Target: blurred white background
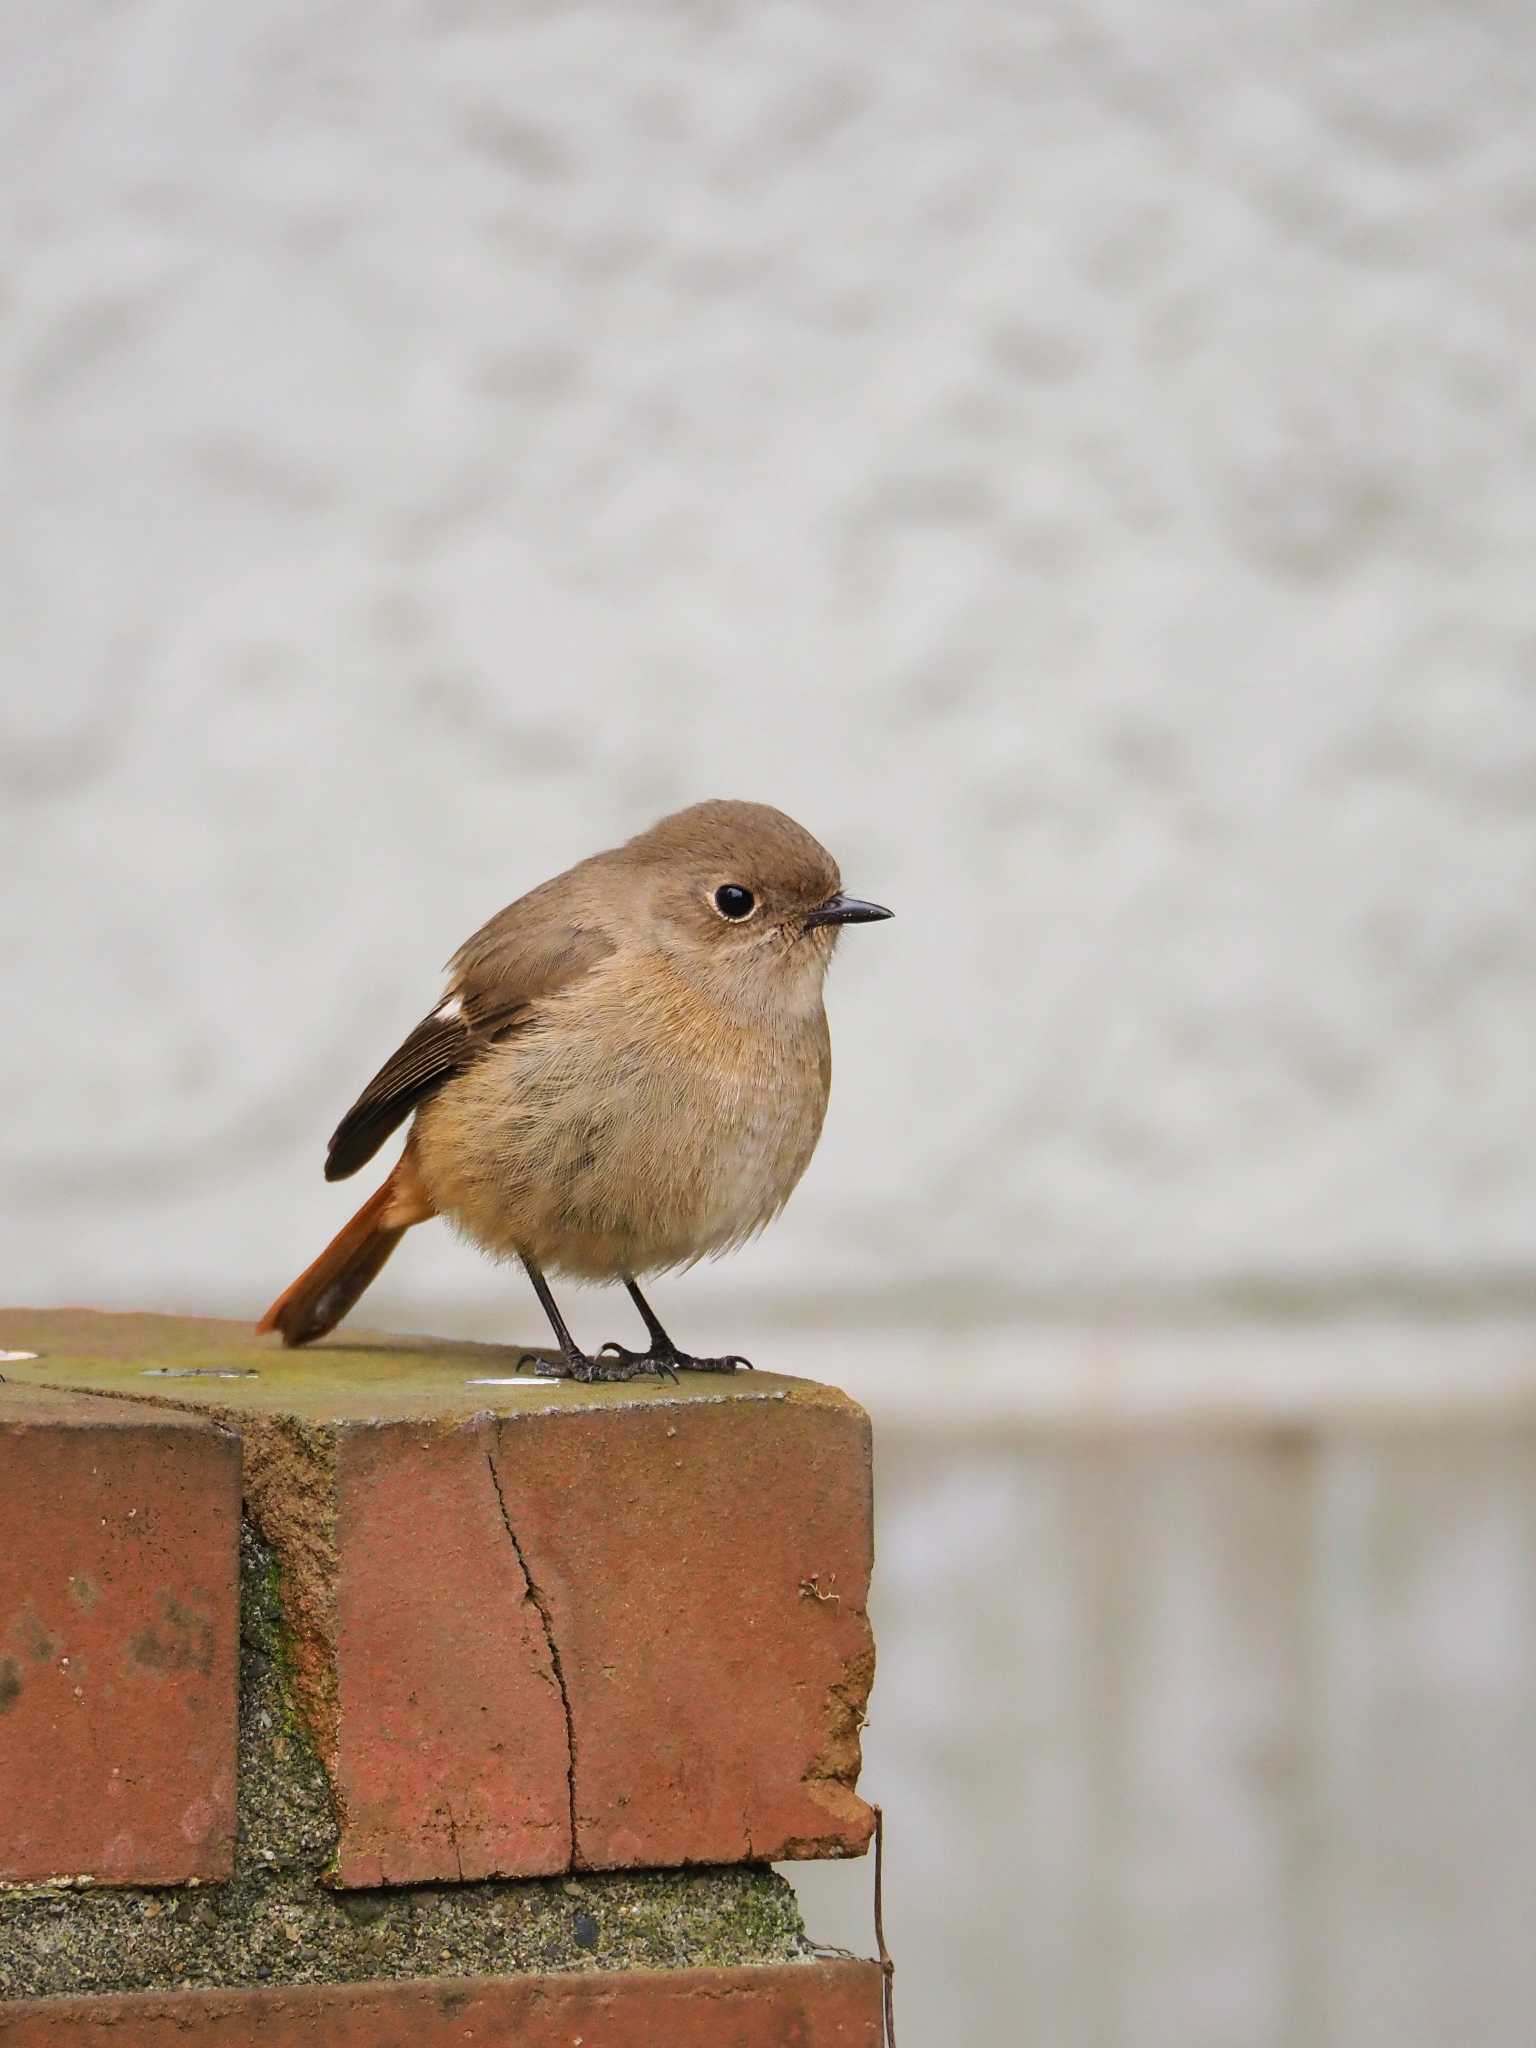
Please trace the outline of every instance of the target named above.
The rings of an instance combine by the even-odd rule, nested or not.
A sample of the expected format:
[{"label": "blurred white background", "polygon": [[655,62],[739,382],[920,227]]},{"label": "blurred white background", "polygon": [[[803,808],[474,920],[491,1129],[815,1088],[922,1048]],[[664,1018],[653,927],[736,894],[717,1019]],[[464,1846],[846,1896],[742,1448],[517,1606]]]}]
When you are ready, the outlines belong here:
[{"label": "blurred white background", "polygon": [[[546,874],[701,795],[755,796],[798,815],[899,921],[844,941],[831,994],[838,1074],[824,1147],[783,1222],[750,1252],[657,1290],[682,1340],[841,1380],[875,1411],[883,1472],[879,1679],[865,1785],[892,1815],[891,1935],[915,2039],[1078,2048],[1525,2048],[1536,1994],[1536,1445],[1527,1430],[1536,1394],[1536,573],[1536,15],[1505,4],[955,5],[276,4],[249,14],[164,0],[14,0],[0,26],[7,505],[0,769],[5,1115],[0,1294],[254,1315],[361,1197],[320,1180],[323,1140],[355,1090],[436,995],[439,965],[474,923]],[[539,1320],[522,1278],[419,1232],[368,1300],[373,1323],[530,1340]],[[864,1869],[804,1873],[816,1927],[867,1947]],[[579,1334],[623,1334],[617,1303],[576,1299]]]}]

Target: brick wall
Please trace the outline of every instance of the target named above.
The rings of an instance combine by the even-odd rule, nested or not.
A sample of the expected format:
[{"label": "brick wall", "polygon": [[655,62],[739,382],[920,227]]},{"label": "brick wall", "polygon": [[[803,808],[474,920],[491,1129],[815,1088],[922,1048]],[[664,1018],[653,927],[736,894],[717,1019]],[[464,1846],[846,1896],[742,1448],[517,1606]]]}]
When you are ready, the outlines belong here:
[{"label": "brick wall", "polygon": [[[75,2040],[117,2014],[139,2039],[235,2040],[244,2026],[295,2039],[324,2019],[338,2041],[464,2041],[494,2022],[535,2043],[602,2022],[602,2041],[870,2042],[878,2022],[878,1972],[819,1959],[770,1860],[859,1854],[871,1827],[854,1785],[874,1652],[864,1608],[871,1562],[869,1432],[863,1413],[830,1389],[764,1374],[623,1389],[512,1382],[504,1352],[352,1339],[297,1358],[257,1343],[241,1325],[18,1311],[0,1316],[0,1347],[12,1353],[0,1405],[0,2040]],[[593,1982],[549,1979],[549,1966],[593,1969]]]}]

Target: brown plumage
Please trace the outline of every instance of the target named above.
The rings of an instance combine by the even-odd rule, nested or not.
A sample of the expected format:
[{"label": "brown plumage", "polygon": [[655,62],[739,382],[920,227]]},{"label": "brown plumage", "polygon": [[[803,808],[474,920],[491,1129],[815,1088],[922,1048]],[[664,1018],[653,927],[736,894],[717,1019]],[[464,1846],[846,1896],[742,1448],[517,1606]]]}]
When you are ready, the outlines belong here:
[{"label": "brown plumage", "polygon": [[[522,1259],[557,1334],[562,1370],[586,1379],[690,1365],[729,1370],[738,1360],[695,1360],[676,1350],[638,1291],[636,1276],[685,1264],[743,1241],[777,1215],[804,1171],[819,1137],[831,1072],[822,983],[841,925],[889,916],[881,907],[842,897],[836,863],[809,833],[769,806],[718,800],[693,806],[536,888],[491,919],[453,956],[446,995],[366,1087],[331,1137],[325,1172],[333,1180],[353,1174],[414,1113],[405,1151],[386,1182],[257,1325],[302,1345],[332,1329],[371,1282],[407,1228],[440,1213],[491,1253]],[[590,1358],[576,1347],[547,1289],[545,1269],[587,1279],[623,1279],[648,1325],[648,1350]]]}]

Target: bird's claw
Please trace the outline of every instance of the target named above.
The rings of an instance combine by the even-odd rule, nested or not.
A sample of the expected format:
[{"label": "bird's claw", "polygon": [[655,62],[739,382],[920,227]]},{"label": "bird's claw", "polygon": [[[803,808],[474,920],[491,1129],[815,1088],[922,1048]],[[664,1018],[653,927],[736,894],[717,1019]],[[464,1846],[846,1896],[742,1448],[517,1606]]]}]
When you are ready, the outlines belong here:
[{"label": "bird's claw", "polygon": [[572,1381],[579,1384],[624,1383],[634,1378],[641,1372],[656,1369],[652,1361],[643,1358],[633,1363],[627,1360],[620,1362],[605,1361],[600,1354],[592,1357],[578,1353],[553,1357],[537,1353],[525,1353],[519,1360],[517,1369],[520,1374],[526,1366],[533,1365],[542,1377]]},{"label": "bird's claw", "polygon": [[602,1346],[599,1355],[611,1352],[621,1359],[634,1362],[637,1370],[653,1370],[675,1381],[680,1370],[717,1373],[733,1373],[739,1369],[754,1370],[750,1361],[736,1353],[717,1357],[699,1357],[684,1353],[671,1346],[666,1351],[635,1352],[611,1340]]},{"label": "bird's claw", "polygon": [[661,1380],[676,1383],[681,1370],[724,1374],[753,1369],[751,1361],[736,1353],[717,1357],[698,1357],[675,1350],[640,1352],[609,1339],[593,1357],[578,1353],[552,1357],[544,1353],[526,1352],[519,1357],[516,1369],[519,1374],[531,1367],[544,1377],[572,1380],[582,1384],[625,1383],[646,1374],[653,1374]]},{"label": "bird's claw", "polygon": [[628,1379],[652,1371],[659,1379],[677,1381],[676,1365],[683,1362],[666,1355],[638,1352],[625,1347],[614,1340],[610,1340],[601,1346],[598,1355],[599,1360],[610,1352],[618,1363],[611,1375],[614,1379]]}]

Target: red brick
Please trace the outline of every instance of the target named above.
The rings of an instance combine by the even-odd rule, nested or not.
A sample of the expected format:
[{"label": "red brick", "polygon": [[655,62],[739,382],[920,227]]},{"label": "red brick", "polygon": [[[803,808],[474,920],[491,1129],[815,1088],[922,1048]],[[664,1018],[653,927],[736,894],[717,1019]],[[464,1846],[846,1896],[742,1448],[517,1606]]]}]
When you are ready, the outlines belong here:
[{"label": "red brick", "polygon": [[150,1360],[245,1377],[160,1380],[156,1389],[219,1411],[244,1431],[248,1493],[265,1534],[279,1548],[300,1695],[338,1796],[338,1881],[358,1885],[859,1853],[868,1841],[870,1813],[855,1794],[861,1721],[874,1663],[865,1602],[872,1561],[868,1419],[838,1392],[763,1372],[663,1386],[504,1385],[516,1355],[493,1347],[351,1337],[294,1355],[257,1344],[241,1326],[150,1317],[0,1315],[0,1342],[46,1353],[26,1374],[99,1389],[143,1388]]},{"label": "red brick", "polygon": [[15,1883],[86,1874],[105,1884],[165,1884],[230,1875],[235,1823],[240,1457],[236,1438],[202,1420],[134,1402],[10,1384],[0,1385],[0,1879]]},{"label": "red brick", "polygon": [[347,1432],[339,1449],[336,1481],[340,1560],[337,1573],[335,1781],[344,1821],[336,1875],[347,1886],[405,1882],[427,1877],[552,1874],[571,1868],[566,1723],[546,1635],[501,1516],[484,1429],[406,1424]]},{"label": "red brick", "polygon": [[851,1403],[769,1396],[612,1407],[597,1415],[558,1413],[493,1425],[502,1496],[558,1647],[574,1742],[577,1863],[594,1869],[853,1853],[868,1841],[870,1812],[851,1790],[874,1656],[864,1607],[871,1566],[867,1422]]},{"label": "red brick", "polygon": [[868,1811],[850,1789],[873,1658],[863,1604],[870,1570],[867,1435],[863,1416],[841,1400],[788,1399],[770,1389],[758,1395],[556,1408],[451,1424],[344,1427],[337,1433],[333,1773],[343,1822],[336,1876],[345,1886],[854,1853],[868,1840]]},{"label": "red brick", "polygon": [[196,1991],[25,2001],[0,2009],[0,2041],[7,2048],[113,2048],[249,2048],[254,2041],[276,2048],[469,2048],[571,2048],[577,2041],[589,2048],[879,2048],[881,1979],[875,1964],[823,1960],[812,1964],[720,1970],[594,1972],[509,1979],[463,1979],[232,1991]]}]

